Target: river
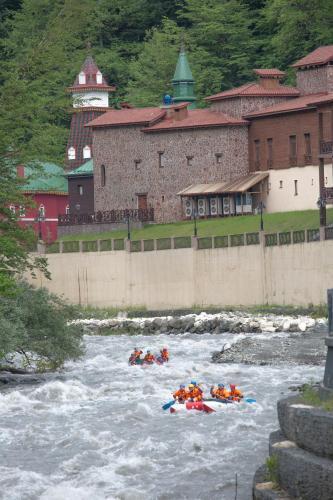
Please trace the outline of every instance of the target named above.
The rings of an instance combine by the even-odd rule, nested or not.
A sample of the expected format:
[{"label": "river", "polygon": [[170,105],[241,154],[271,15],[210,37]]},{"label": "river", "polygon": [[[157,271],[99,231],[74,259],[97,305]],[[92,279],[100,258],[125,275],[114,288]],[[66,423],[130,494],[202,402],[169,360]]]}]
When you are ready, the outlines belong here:
[{"label": "river", "polygon": [[[61,373],[47,376],[41,383],[1,389],[0,397],[0,498],[6,500],[98,500],[111,499],[134,500],[167,500],[171,499],[224,500],[235,500],[235,481],[237,473],[237,500],[251,500],[252,478],[256,468],[264,462],[268,451],[268,434],[277,429],[276,402],[283,395],[288,394],[290,386],[323,378],[323,366],[248,366],[236,364],[211,364],[211,354],[225,343],[239,341],[244,335],[184,334],[180,335],[85,337],[86,354],[79,362],[68,363]],[[256,404],[227,405],[223,412],[208,414],[197,412],[174,414],[162,410],[160,405],[170,400],[172,391],[182,383],[188,383],[194,379],[206,390],[214,383],[237,383],[246,395],[257,400]],[[128,366],[127,359],[133,347],[149,348],[155,352],[164,345],[169,347],[171,355],[169,364],[162,366]]]}]

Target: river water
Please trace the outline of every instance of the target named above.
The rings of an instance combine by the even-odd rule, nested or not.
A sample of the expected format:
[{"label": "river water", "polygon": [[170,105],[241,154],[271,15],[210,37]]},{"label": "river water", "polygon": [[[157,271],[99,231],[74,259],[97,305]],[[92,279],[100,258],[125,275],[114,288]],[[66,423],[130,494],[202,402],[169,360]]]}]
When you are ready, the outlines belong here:
[{"label": "river water", "polygon": [[[63,372],[50,376],[40,384],[11,387],[0,392],[0,498],[6,500],[93,500],[116,499],[130,500],[207,499],[235,500],[235,479],[237,474],[237,500],[251,500],[251,485],[254,470],[264,462],[267,455],[269,433],[277,429],[276,402],[291,386],[323,378],[323,366],[273,367],[212,364],[210,360],[212,351],[220,349],[224,343],[238,341],[243,335],[186,334],[182,335],[86,337],[86,356],[78,362],[67,364]],[[194,379],[206,390],[214,383],[237,383],[247,396],[258,399],[256,404],[227,405],[223,412],[208,414],[197,412],[174,414],[162,410],[161,405],[170,400],[171,394],[181,383],[188,383]],[[162,366],[128,366],[127,359],[133,347],[149,348],[155,352],[165,345],[169,347],[171,355],[169,364]]]}]

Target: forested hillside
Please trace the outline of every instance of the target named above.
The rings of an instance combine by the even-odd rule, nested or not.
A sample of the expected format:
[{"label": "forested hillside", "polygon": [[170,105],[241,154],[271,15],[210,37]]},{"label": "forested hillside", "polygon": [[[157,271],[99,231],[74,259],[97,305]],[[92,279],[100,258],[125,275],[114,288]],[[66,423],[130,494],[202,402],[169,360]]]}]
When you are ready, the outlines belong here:
[{"label": "forested hillside", "polygon": [[[0,78],[1,126],[2,144],[30,153],[62,163],[70,118],[70,98],[65,92],[65,88],[72,83],[87,53],[87,42],[91,43],[93,56],[110,83],[116,84],[118,90],[112,100],[115,106],[121,100],[127,100],[138,106],[160,104],[162,94],[171,90],[170,84],[177,58],[181,37],[185,40],[192,71],[196,80],[196,95],[201,100],[205,96],[251,80],[253,67],[276,67],[287,70],[288,65],[317,46],[333,43],[333,0],[20,0],[0,0],[1,13],[0,18],[1,53]],[[289,82],[294,76],[289,73]]]}]

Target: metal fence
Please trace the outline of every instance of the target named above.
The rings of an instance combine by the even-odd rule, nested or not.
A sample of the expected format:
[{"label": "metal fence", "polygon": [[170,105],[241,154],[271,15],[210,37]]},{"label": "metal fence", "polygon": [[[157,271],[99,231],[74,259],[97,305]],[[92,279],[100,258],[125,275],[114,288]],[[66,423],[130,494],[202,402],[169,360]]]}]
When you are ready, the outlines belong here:
[{"label": "metal fence", "polygon": [[123,223],[128,220],[136,222],[154,222],[154,211],[153,207],[148,209],[132,209],[118,210],[100,211],[88,214],[62,214],[58,216],[58,225],[61,226],[77,225],[90,224],[115,223]]}]

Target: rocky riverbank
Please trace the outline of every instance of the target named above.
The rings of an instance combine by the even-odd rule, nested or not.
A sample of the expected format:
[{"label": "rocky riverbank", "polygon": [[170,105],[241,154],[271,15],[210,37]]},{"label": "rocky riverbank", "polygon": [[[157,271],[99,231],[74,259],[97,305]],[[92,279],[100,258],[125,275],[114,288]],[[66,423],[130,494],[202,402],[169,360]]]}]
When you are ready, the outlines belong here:
[{"label": "rocky riverbank", "polygon": [[215,314],[210,314],[203,312],[199,314],[189,314],[181,316],[165,316],[138,318],[127,318],[125,314],[115,318],[99,320],[101,319],[78,319],[73,322],[81,325],[87,334],[106,335],[121,333],[136,334],[182,334],[187,332],[200,334],[207,333],[212,333],[216,334],[223,333],[264,333],[287,332],[305,332],[311,329],[315,328],[319,325],[326,324],[326,320],[320,319],[316,320],[306,316],[301,316],[297,317],[269,314],[267,315],[262,315],[239,312],[223,312]]}]

